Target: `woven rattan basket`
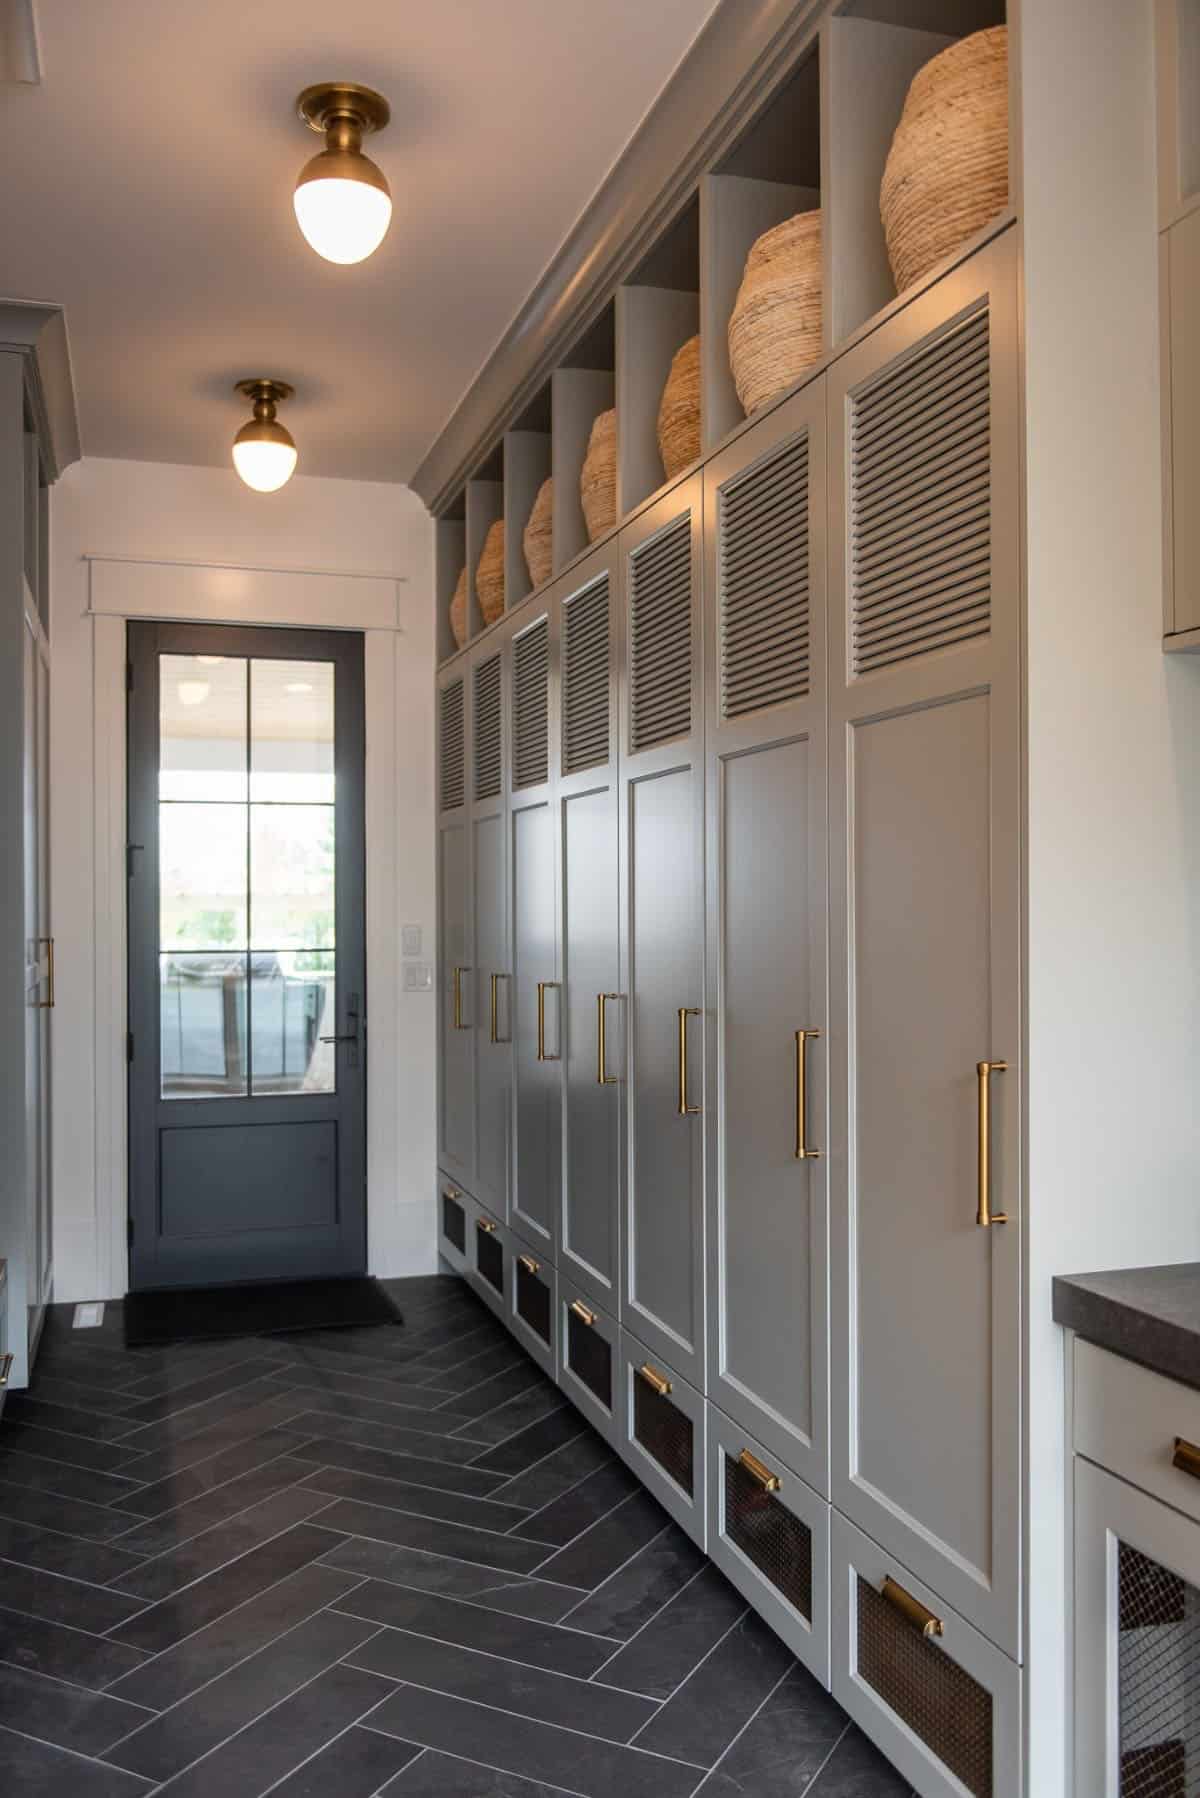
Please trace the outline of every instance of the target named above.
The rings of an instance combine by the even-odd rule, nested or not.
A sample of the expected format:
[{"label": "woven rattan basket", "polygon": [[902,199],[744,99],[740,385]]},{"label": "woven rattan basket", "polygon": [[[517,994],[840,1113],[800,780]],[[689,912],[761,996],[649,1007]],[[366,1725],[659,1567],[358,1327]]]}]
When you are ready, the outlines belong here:
[{"label": "woven rattan basket", "polygon": [[818,360],[822,352],[821,211],[801,212],[765,233],[752,245],[729,325],[730,366],[740,402],[748,416],[773,400]]},{"label": "woven rattan basket", "polygon": [[580,497],[590,541],[594,541],[612,527],[616,520],[616,441],[617,417],[615,409],[610,409],[598,415],[593,424],[580,479]]},{"label": "woven rattan basket", "polygon": [[503,520],[497,519],[488,529],[476,568],[475,578],[476,592],[483,623],[490,626],[503,614],[505,599],[505,585],[504,564],[505,537]]},{"label": "woven rattan basket", "polygon": [[674,356],[661,399],[657,423],[657,437],[665,475],[669,479],[698,458],[701,452],[700,365],[700,339],[698,335],[689,339]]},{"label": "woven rattan basket", "polygon": [[547,477],[540,486],[523,533],[523,549],[532,585],[536,589],[551,577],[553,563],[552,538],[553,478]]},{"label": "woven rattan basket", "polygon": [[449,607],[449,623],[456,646],[461,649],[465,646],[467,639],[467,570],[465,565],[458,578]]},{"label": "woven rattan basket", "polygon": [[912,81],[886,164],[881,191],[880,209],[897,292],[906,290],[938,262],[950,255],[1006,207],[1008,196],[1008,125],[1007,28],[1002,26],[975,33],[947,48],[922,67]]}]

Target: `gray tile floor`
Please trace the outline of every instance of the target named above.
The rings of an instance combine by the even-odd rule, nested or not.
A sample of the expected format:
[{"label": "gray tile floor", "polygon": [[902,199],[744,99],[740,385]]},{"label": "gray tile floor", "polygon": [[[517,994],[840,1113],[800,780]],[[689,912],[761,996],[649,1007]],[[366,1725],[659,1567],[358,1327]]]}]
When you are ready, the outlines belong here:
[{"label": "gray tile floor", "polygon": [[0,1429],[0,1791],[28,1798],[318,1798],[547,1798],[555,1792],[586,1798],[905,1798],[905,1785],[460,1282],[439,1277],[393,1283],[405,1327],[126,1351],[114,1305],[100,1330],[72,1332],[67,1308],[51,1313],[31,1393],[12,1397]]}]

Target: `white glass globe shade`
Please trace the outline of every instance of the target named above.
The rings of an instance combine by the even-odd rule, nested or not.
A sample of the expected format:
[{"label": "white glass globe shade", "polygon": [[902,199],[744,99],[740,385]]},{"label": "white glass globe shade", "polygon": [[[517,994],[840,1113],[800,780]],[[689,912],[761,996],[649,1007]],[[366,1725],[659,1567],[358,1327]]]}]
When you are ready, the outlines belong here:
[{"label": "white glass globe shade", "polygon": [[278,490],[290,479],[297,462],[297,450],[291,442],[249,439],[236,441],[233,447],[233,461],[238,474],[246,485],[257,491],[270,492]]},{"label": "white glass globe shade", "polygon": [[387,188],[362,179],[349,179],[331,174],[302,180],[294,192],[294,210],[303,235],[314,250],[326,260],[347,266],[368,258],[380,245],[389,227],[393,206]]}]

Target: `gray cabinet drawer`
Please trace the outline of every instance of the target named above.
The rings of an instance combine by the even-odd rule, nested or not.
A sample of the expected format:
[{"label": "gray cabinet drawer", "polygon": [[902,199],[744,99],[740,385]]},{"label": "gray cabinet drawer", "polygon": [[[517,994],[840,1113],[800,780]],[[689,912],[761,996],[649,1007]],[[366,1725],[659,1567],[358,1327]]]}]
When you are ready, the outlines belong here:
[{"label": "gray cabinet drawer", "polygon": [[832,1691],[840,1703],[925,1798],[1019,1798],[1022,1789],[1020,1668],[893,1558],[834,1509],[831,1539],[832,1599]]},{"label": "gray cabinet drawer", "polygon": [[710,1403],[707,1407],[708,1554],[819,1681],[829,1683],[829,1548],[830,1506],[756,1440]]},{"label": "gray cabinet drawer", "polygon": [[676,1371],[624,1329],[621,1333],[621,1371],[624,1418],[621,1452],[631,1468],[703,1550],[706,1545],[706,1516],[704,1482],[705,1452],[705,1401]]},{"label": "gray cabinet drawer", "polygon": [[509,1323],[508,1302],[508,1271],[511,1255],[512,1240],[509,1231],[482,1206],[475,1205],[473,1222],[468,1233],[468,1256],[467,1277],[474,1290],[505,1323]]},{"label": "gray cabinet drawer", "polygon": [[508,1272],[509,1300],[508,1324],[514,1336],[552,1379],[556,1378],[557,1366],[556,1342],[557,1308],[556,1294],[557,1286],[555,1267],[544,1255],[535,1251],[514,1231],[510,1236],[511,1249]]},{"label": "gray cabinet drawer", "polygon": [[446,1177],[440,1177],[437,1188],[438,1250],[443,1259],[459,1273],[466,1273],[468,1266],[468,1253],[475,1212],[474,1204],[460,1186]]},{"label": "gray cabinet drawer", "polygon": [[560,1272],[558,1280],[559,1386],[618,1452],[622,1452],[622,1393],[619,1325],[578,1286]]},{"label": "gray cabinet drawer", "polygon": [[[1091,1344],[1077,1340],[1074,1355],[1074,1442],[1075,1450],[1194,1518],[1200,1518],[1200,1392],[1150,1371]],[[1180,1467],[1174,1464],[1177,1438],[1181,1442]],[[1195,1448],[1195,1456],[1187,1455],[1188,1446]],[[1196,1471],[1187,1471],[1189,1461]]]}]

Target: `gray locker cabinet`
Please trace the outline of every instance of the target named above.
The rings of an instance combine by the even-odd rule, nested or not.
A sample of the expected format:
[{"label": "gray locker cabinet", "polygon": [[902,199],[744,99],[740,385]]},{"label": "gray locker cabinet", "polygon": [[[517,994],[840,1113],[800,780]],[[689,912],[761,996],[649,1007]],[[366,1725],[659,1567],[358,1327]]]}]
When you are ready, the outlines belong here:
[{"label": "gray locker cabinet", "polygon": [[442,1175],[437,1181],[436,1200],[438,1211],[438,1253],[454,1271],[464,1275],[468,1267],[468,1249],[475,1215],[473,1205],[465,1191],[452,1180]]},{"label": "gray locker cabinet", "polygon": [[622,604],[618,544],[613,538],[555,585],[553,602],[558,650],[557,715],[559,766],[557,801],[561,876],[563,1167],[558,1251],[560,1272],[576,1281],[591,1301],[615,1318],[619,1314],[621,1193],[623,1184],[625,1005],[620,984],[618,830],[618,666]]},{"label": "gray locker cabinet", "polygon": [[532,1246],[513,1231],[508,1272],[509,1306],[507,1322],[510,1331],[552,1380],[556,1379],[558,1361],[557,1346],[558,1311],[556,1270],[550,1261],[541,1257]]},{"label": "gray locker cabinet", "polygon": [[707,943],[709,1047],[707,1089],[708,1396],[817,1491],[828,1495],[828,1064],[825,560],[825,383],[819,379],[738,440],[705,469],[705,563]]},{"label": "gray locker cabinet", "polygon": [[471,1184],[474,1178],[475,1130],[473,1015],[475,988],[470,911],[470,820],[467,788],[469,756],[469,671],[465,660],[457,661],[439,677],[437,700],[438,868],[439,911],[438,960],[440,994],[438,1144],[440,1165],[455,1180]]},{"label": "gray locker cabinet", "polygon": [[632,1470],[703,1551],[707,1547],[706,1460],[706,1406],[703,1397],[677,1370],[622,1327],[620,1333],[621,1414],[624,1428],[619,1450]]},{"label": "gray locker cabinet", "polygon": [[621,681],[620,771],[621,990],[626,996],[627,1133],[621,1319],[648,1347],[702,1391],[705,1353],[703,1206],[704,1120],[703,728],[701,570],[702,483],[698,474],[677,485],[620,534],[625,610]]},{"label": "gray locker cabinet", "polygon": [[510,877],[513,1118],[513,1178],[509,1216],[538,1256],[556,1257],[561,1184],[563,999],[559,946],[558,860],[556,808],[557,760],[553,713],[556,708],[556,649],[550,612],[525,613],[511,643],[511,754],[507,759],[509,856]]},{"label": "gray locker cabinet", "polygon": [[475,1057],[475,1173],[472,1189],[479,1201],[507,1222],[511,1183],[513,1022],[514,1014],[508,896],[508,830],[506,797],[509,720],[507,707],[509,641],[501,631],[483,641],[471,660],[470,865],[471,874],[472,970],[469,983]]},{"label": "gray locker cabinet", "polygon": [[1018,359],[1014,238],[1009,233],[915,300],[835,364],[829,375],[829,573],[831,958],[832,1502],[1009,1656],[1020,1650],[1020,1028]]},{"label": "gray locker cabinet", "polygon": [[513,1239],[507,1227],[481,1206],[475,1205],[469,1231],[467,1277],[473,1288],[500,1320],[511,1328],[509,1309],[509,1272],[513,1249]]},{"label": "gray locker cabinet", "polygon": [[618,1452],[623,1452],[623,1382],[621,1375],[620,1332],[616,1320],[596,1304],[591,1295],[560,1270],[557,1287],[558,1294],[559,1386]]}]

